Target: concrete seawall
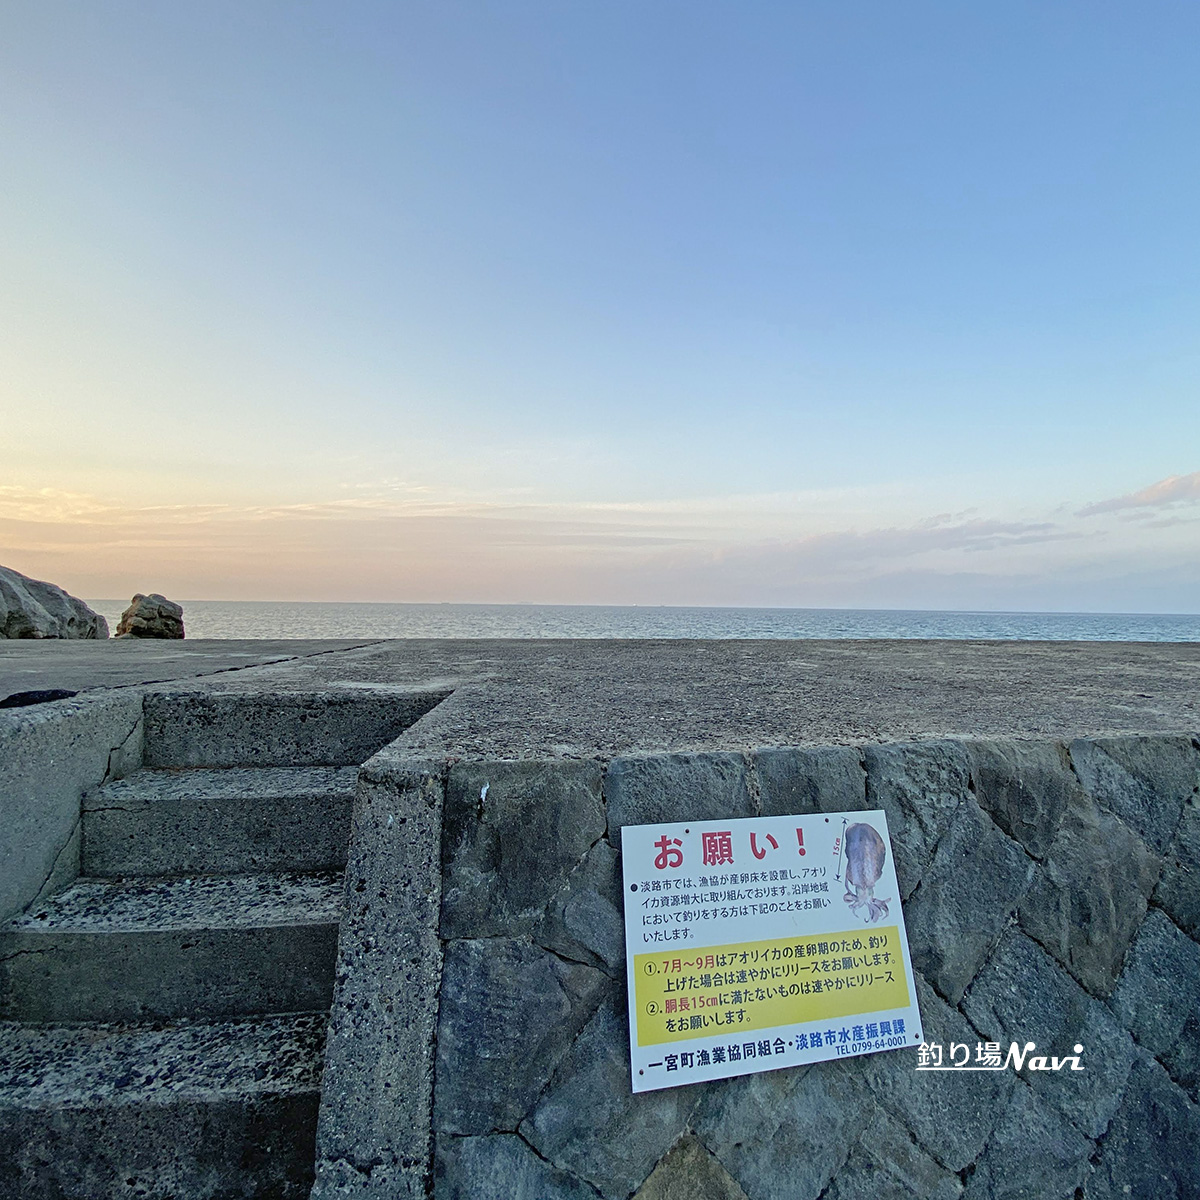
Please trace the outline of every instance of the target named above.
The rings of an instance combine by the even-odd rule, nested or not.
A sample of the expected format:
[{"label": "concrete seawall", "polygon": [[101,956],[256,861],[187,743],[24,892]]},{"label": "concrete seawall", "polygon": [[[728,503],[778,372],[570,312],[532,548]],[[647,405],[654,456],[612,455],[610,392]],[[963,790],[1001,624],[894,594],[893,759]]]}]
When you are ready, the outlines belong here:
[{"label": "concrete seawall", "polygon": [[[642,1197],[994,1196],[1159,1195],[1194,1191],[1198,1134],[1200,935],[1200,747],[1186,735],[1072,741],[955,741],[624,757],[605,763],[523,760],[462,762],[440,771],[387,750],[368,765],[356,822],[347,892],[354,916],[343,929],[318,1152],[318,1196],[422,1194],[431,1163],[435,1196]],[[630,1094],[618,832],[623,823],[870,808],[888,811],[927,1040],[968,1045],[1033,1041],[1051,1055],[1083,1045],[1084,1072],[917,1073],[915,1049],[637,1096]],[[417,845],[432,845],[441,808],[440,868]]]},{"label": "concrete seawall", "polygon": [[127,773],[141,763],[142,704],[138,692],[99,692],[54,703],[0,713],[0,920],[5,920],[33,904],[39,896],[62,888],[78,874],[80,801],[84,791]]},{"label": "concrete seawall", "polygon": [[[207,712],[252,703],[255,695],[379,695],[415,687],[441,701],[362,766],[354,804],[317,1131],[314,1196],[589,1197],[940,1197],[1200,1195],[1200,743],[1196,742],[1200,647],[730,643],[388,643],[288,659],[189,682]],[[915,1048],[634,1096],[630,1093],[619,834],[622,824],[864,809],[886,810],[927,1040],[949,1044],[1021,1043],[1060,1057],[1081,1044],[1084,1071],[917,1072]],[[140,688],[117,688],[48,706],[36,720],[80,730],[82,766],[26,808],[47,814],[46,833],[13,835],[70,857],[71,789],[92,785],[112,717],[141,710]],[[47,887],[44,863],[13,891],[13,905]]]}]

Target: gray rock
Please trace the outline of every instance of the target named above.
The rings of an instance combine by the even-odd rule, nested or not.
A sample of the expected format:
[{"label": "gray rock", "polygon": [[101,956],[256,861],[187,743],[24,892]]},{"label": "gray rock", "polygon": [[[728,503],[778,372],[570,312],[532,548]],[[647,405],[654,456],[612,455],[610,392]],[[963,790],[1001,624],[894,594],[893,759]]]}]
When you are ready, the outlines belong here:
[{"label": "gray rock", "polygon": [[1192,937],[1200,937],[1200,799],[1194,796],[1186,804],[1174,838],[1166,856],[1154,898]]},{"label": "gray rock", "polygon": [[822,1200],[911,1200],[914,1196],[926,1200],[953,1200],[962,1194],[962,1185],[957,1175],[946,1170],[916,1145],[907,1129],[880,1109],[871,1118],[844,1166],[837,1172]]},{"label": "gray rock", "polygon": [[156,593],[145,595],[138,593],[133,596],[130,604],[120,617],[116,632],[116,637],[129,638],[183,639],[185,635],[182,606]]},{"label": "gray rock", "polygon": [[588,853],[547,908],[545,916],[533,935],[539,943],[569,959],[590,963],[616,976],[623,974],[625,958],[625,933],[623,915],[622,881],[618,854],[603,837]]},{"label": "gray rock", "polygon": [[597,763],[558,761],[516,761],[459,764],[448,775],[442,845],[444,868],[441,933],[447,939],[529,934],[540,921],[549,897],[560,891],[586,854],[604,833],[605,818],[600,796],[601,772]]},{"label": "gray rock", "polygon": [[614,988],[614,995],[605,1001],[573,1044],[551,1084],[519,1131],[539,1153],[559,1168],[587,1180],[607,1198],[624,1200],[646,1179],[656,1163],[685,1130],[690,1114],[703,1094],[703,1088],[683,1087],[634,1095],[631,1091],[628,1030],[624,1001],[617,998],[622,989]]},{"label": "gray rock", "polygon": [[753,756],[759,785],[761,811],[763,815],[802,815],[833,811],[859,811],[867,808],[865,778],[860,751],[855,747],[830,746],[807,749],[758,749]]},{"label": "gray rock", "polygon": [[500,1134],[483,1137],[462,1137],[439,1135],[436,1140],[434,1200],[595,1200],[597,1193],[590,1186],[545,1162],[517,1135]]},{"label": "gray rock", "polygon": [[[947,1169],[956,1172],[971,1164],[983,1149],[1016,1082],[1010,1072],[942,1072],[916,1071],[917,1051],[916,1047],[880,1053],[858,1060],[869,1089],[899,1122],[911,1131],[918,1143]],[[947,1057],[953,1044],[970,1045],[973,1058],[979,1037],[958,1012],[947,1005],[918,975],[916,979],[918,1001],[926,1043],[941,1043]]]},{"label": "gray rock", "polygon": [[906,899],[913,892],[932,856],[935,845],[963,799],[969,794],[970,764],[962,743],[936,741],[901,745],[865,746],[863,752],[867,775],[867,807],[885,809],[901,894]]},{"label": "gray rock", "polygon": [[107,639],[109,632],[106,620],[81,601],[51,583],[32,579],[10,568],[0,566],[0,639]]},{"label": "gray rock", "polygon": [[712,1151],[721,1159],[749,1141],[770,1136],[782,1120],[787,1119],[792,1110],[792,1097],[810,1067],[802,1067],[745,1075],[725,1080],[713,1085],[702,1099],[693,1119],[693,1127]]},{"label": "gray rock", "polygon": [[1098,803],[1114,812],[1161,855],[1167,849],[1178,823],[1183,803],[1194,793],[1200,781],[1200,758],[1190,737],[1157,735],[1073,741],[1070,746],[1071,760],[1084,788]]},{"label": "gray rock", "polygon": [[1128,945],[1142,920],[1160,870],[1160,861],[1118,818],[1086,799],[1070,808],[1042,866],[1038,870],[1019,912],[1022,927],[1057,958],[1089,991],[1106,998],[1117,980]]},{"label": "gray rock", "polygon": [[659,1163],[635,1196],[633,1200],[747,1200],[746,1194],[715,1157],[693,1135],[684,1135]]},{"label": "gray rock", "polygon": [[360,1166],[343,1159],[325,1159],[318,1156],[311,1198],[323,1200],[429,1200],[424,1171],[419,1171],[413,1163],[391,1160]]},{"label": "gray rock", "polygon": [[1138,1041],[1160,1059],[1174,1080],[1188,1090],[1194,1100],[1200,1097],[1200,947],[1174,925],[1163,912],[1151,908],[1131,948],[1124,972],[1111,998],[1110,1007]]},{"label": "gray rock", "polygon": [[1080,785],[1070,766],[1065,747],[1060,743],[1005,741],[967,742],[978,803],[1002,830],[1022,844],[1031,855],[1041,858],[1047,851],[1069,802],[1080,794]]},{"label": "gray rock", "polygon": [[509,938],[455,941],[447,946],[443,971],[437,1043],[434,1125],[438,1133],[475,1134],[514,1130],[533,1105],[555,1067],[594,1008],[608,977],[591,967],[565,962],[542,948]]},{"label": "gray rock", "polygon": [[1019,1086],[969,1179],[963,1200],[1072,1200],[1088,1169],[1093,1143],[1026,1086]]},{"label": "gray rock", "polygon": [[1030,1071],[1027,1066],[1020,1075],[1045,1102],[1091,1138],[1103,1134],[1119,1102],[1135,1052],[1132,1040],[1105,1006],[1088,994],[1042,949],[1017,929],[1009,930],[964,997],[961,1007],[974,1026],[1007,1055],[1011,1043],[1035,1042],[1038,1054],[1063,1056],[1072,1054],[1075,1044],[1082,1045],[1082,1070]]},{"label": "gray rock", "polygon": [[750,790],[746,760],[742,755],[731,753],[683,753],[618,758],[609,763],[604,782],[604,794],[607,806],[609,841],[619,847],[620,831],[624,825],[687,820],[695,821],[753,816],[755,807]]},{"label": "gray rock", "polygon": [[939,843],[929,868],[904,910],[913,964],[950,1003],[957,1003],[1003,931],[1028,888],[1035,867],[1016,843],[1004,835],[972,799],[965,800]]},{"label": "gray rock", "polygon": [[1085,1186],[1086,1200],[1127,1200],[1131,1197],[1158,1200],[1193,1200],[1200,1192],[1200,1112],[1170,1080],[1161,1066],[1143,1052],[1132,1067],[1122,1101],[1101,1147],[1098,1160]]},{"label": "gray rock", "polygon": [[714,1094],[705,1100],[694,1121],[696,1131],[753,1200],[817,1200],[842,1164],[869,1117],[871,1107],[854,1062],[848,1060],[817,1063],[805,1070],[783,1070],[714,1085]]}]

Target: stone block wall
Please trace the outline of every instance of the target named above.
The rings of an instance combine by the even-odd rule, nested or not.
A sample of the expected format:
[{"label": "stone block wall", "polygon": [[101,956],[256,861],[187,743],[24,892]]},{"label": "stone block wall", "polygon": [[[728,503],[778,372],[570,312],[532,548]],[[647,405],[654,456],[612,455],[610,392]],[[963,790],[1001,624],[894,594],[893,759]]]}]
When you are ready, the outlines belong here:
[{"label": "stone block wall", "polygon": [[[427,1185],[438,1200],[670,1200],[674,1198],[825,1200],[910,1196],[943,1198],[1200,1196],[1200,743],[1190,736],[1148,736],[1071,742],[938,742],[635,757],[612,760],[459,762],[436,778],[442,805],[441,876],[425,890],[429,904],[441,892],[436,931],[441,980],[429,994],[432,1174],[411,1159],[414,1196]],[[915,1072],[915,1048],[634,1096],[630,1091],[619,844],[622,824],[867,808],[887,811],[927,1040],[948,1043],[1032,1041],[1052,1055],[1082,1043],[1084,1072]]]}]

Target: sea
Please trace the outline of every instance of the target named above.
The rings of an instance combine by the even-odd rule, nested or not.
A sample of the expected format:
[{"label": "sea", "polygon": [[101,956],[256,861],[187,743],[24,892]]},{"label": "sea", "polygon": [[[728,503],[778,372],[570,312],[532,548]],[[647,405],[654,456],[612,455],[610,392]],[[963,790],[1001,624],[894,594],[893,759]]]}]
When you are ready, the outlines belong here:
[{"label": "sea", "polygon": [[[789,639],[911,639],[1184,642],[1200,641],[1200,614],[977,612],[849,609],[479,604],[366,603],[182,600],[188,638],[250,639],[311,638],[369,639],[386,638]],[[99,599],[86,602],[106,617],[113,631],[128,600]]]}]

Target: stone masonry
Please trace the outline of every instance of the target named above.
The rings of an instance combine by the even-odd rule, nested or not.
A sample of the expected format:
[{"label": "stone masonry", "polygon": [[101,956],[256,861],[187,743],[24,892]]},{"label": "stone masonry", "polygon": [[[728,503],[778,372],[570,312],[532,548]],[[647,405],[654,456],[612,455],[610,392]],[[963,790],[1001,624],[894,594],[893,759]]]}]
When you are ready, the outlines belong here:
[{"label": "stone masonry", "polygon": [[[444,960],[438,996],[432,1112],[434,1196],[441,1200],[731,1198],[805,1200],[921,1196],[978,1200],[1200,1195],[1200,995],[1198,804],[1200,747],[1189,737],[1127,737],[1072,742],[965,741],[618,757],[610,762],[502,761],[458,763],[445,770],[439,939]],[[634,1096],[630,1092],[619,849],[622,824],[877,807],[888,813],[928,1041],[1034,1043],[1051,1055],[1083,1045],[1084,1072],[917,1073],[915,1048]]]}]

